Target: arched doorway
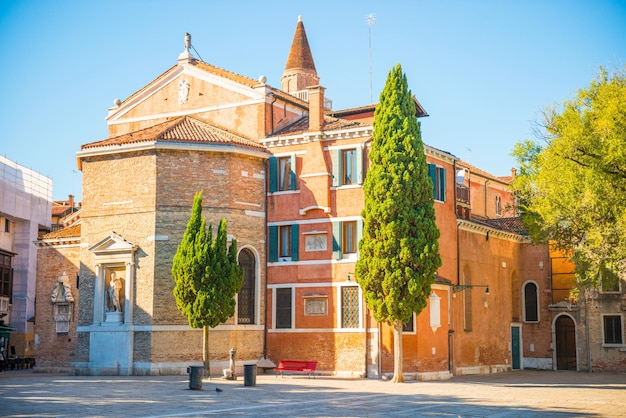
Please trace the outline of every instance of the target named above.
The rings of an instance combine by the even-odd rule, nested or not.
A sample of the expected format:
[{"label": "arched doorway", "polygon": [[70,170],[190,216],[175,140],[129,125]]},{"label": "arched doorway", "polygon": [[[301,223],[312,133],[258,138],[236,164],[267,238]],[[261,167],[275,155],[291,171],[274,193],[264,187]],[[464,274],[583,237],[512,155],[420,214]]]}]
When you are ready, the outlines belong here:
[{"label": "arched doorway", "polygon": [[572,318],[566,315],[561,315],[556,319],[555,326],[556,352],[556,358],[557,370],[577,370],[576,345],[576,331],[575,324]]}]

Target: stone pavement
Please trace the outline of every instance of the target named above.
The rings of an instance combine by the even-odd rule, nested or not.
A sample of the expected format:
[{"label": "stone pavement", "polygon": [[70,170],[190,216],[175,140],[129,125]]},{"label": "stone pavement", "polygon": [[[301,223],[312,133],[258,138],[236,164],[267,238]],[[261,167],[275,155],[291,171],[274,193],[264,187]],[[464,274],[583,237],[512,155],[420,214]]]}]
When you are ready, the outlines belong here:
[{"label": "stone pavement", "polygon": [[410,381],[403,384],[394,384],[387,381],[368,379],[346,379],[318,376],[312,380],[302,375],[287,375],[283,378],[268,374],[256,376],[256,386],[244,386],[243,375],[236,381],[227,381],[216,377],[204,379],[202,390],[189,390],[189,376],[79,376],[40,374],[27,370],[0,372],[0,416],[14,417],[170,417],[230,416],[235,415],[309,417],[421,417],[626,417],[626,374],[618,374],[539,371],[520,371],[498,374],[454,377],[450,380],[429,382]]}]

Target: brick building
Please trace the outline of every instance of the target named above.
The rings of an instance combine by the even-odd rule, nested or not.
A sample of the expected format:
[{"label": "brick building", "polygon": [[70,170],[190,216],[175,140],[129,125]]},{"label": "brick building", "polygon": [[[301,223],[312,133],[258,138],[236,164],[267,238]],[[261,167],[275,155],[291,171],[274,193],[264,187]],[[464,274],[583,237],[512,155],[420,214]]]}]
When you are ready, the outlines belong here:
[{"label": "brick building", "polygon": [[[317,74],[302,20],[298,21],[280,88],[271,87],[262,76],[255,80],[200,61],[191,56],[189,36],[176,64],[124,101],[116,100],[107,117],[109,138],[81,146],[76,162],[83,173],[79,263],[68,263],[80,268],[75,322],[69,322],[73,345],[64,361],[79,373],[106,374],[140,374],[183,373],[190,364],[200,364],[202,356],[202,332],[191,328],[177,309],[172,292],[171,261],[184,232],[195,192],[204,190],[203,213],[214,226],[225,216],[229,233],[239,243],[239,261],[245,272],[244,288],[237,298],[236,316],[211,331],[210,355],[213,374],[228,366],[230,348],[236,348],[237,367],[263,358],[266,365],[287,358],[318,361],[319,372],[356,376],[383,376],[393,371],[393,336],[390,327],[376,323],[368,312],[353,274],[362,227],[363,192],[361,186],[367,170],[375,105],[334,111]],[[552,340],[527,329],[521,292],[525,283],[546,281],[544,267],[550,262],[546,250],[530,245],[514,215],[508,185],[513,177],[495,177],[431,145],[424,146],[433,183],[442,262],[427,308],[405,326],[403,345],[406,374],[422,379],[442,379],[454,374],[481,373],[523,368],[527,356],[546,356]],[[111,304],[108,291],[112,288],[119,292],[120,308]],[[47,287],[63,273],[58,271],[46,273]],[[415,98],[417,118],[428,115]],[[45,338],[59,344],[67,342],[51,334]],[[529,351],[523,342],[532,339],[535,351]]]}]

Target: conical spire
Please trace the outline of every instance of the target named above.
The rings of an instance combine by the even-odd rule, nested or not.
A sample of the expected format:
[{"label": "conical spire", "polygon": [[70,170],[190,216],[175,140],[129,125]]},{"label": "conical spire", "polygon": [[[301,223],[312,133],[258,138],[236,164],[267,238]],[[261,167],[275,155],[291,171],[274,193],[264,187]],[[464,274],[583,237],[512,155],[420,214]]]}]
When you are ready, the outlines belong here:
[{"label": "conical spire", "polygon": [[298,21],[284,72],[281,78],[281,86],[282,90],[290,93],[297,91],[304,90],[306,87],[318,85],[319,81],[303,23],[300,15]]}]

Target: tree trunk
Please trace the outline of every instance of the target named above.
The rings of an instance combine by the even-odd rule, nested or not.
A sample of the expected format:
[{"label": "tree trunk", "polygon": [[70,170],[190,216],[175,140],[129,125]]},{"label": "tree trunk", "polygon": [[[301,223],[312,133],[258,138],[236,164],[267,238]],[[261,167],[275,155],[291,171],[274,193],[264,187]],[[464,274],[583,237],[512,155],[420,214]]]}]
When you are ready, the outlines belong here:
[{"label": "tree trunk", "polygon": [[203,357],[205,372],[205,376],[207,376],[210,380],[210,371],[209,348],[209,328],[206,324],[203,328],[204,333],[203,338]]},{"label": "tree trunk", "polygon": [[403,360],[402,339],[403,323],[400,321],[396,321],[394,325],[394,375],[392,379],[392,383],[404,383],[403,366]]}]

